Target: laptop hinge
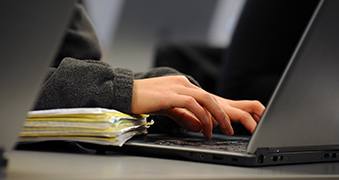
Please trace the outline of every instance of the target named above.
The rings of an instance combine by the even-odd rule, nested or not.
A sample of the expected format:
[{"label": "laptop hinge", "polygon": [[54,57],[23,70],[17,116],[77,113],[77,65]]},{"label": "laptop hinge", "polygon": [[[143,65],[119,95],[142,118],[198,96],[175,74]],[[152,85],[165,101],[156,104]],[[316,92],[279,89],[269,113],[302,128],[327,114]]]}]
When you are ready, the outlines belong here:
[{"label": "laptop hinge", "polygon": [[301,147],[303,146],[297,147],[278,147],[262,148],[258,148],[256,152],[256,154],[261,153],[267,154],[268,153],[284,153],[299,152],[303,152],[320,151],[324,151],[339,150],[339,145],[327,145],[323,146],[309,146]]}]

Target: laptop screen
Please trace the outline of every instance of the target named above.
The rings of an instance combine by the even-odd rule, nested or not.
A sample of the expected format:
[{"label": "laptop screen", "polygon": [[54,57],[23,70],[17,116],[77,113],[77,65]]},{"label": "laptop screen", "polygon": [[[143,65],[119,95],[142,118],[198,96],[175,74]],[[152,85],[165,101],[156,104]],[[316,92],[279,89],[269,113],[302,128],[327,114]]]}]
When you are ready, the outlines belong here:
[{"label": "laptop screen", "polygon": [[0,33],[0,52],[1,56],[0,67],[0,85],[1,89],[0,98],[0,149],[7,150],[11,150],[19,133],[28,111],[32,106],[40,84],[43,80],[45,71],[56,53],[58,46],[62,39],[63,33],[68,23],[68,20],[72,13],[74,1],[65,0],[51,1],[38,0],[28,1],[10,0],[12,1],[2,1],[0,8],[0,20],[1,24]]}]

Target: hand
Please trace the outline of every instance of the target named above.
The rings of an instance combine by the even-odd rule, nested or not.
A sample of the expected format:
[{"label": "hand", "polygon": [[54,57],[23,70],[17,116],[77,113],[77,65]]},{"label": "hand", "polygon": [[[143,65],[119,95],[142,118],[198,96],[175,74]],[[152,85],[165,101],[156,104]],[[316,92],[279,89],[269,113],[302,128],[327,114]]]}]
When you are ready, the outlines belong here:
[{"label": "hand", "polygon": [[132,101],[131,112],[135,114],[148,114],[165,115],[170,117],[183,127],[194,132],[200,132],[202,129],[204,134],[207,138],[211,138],[213,125],[212,118],[220,125],[225,133],[229,135],[233,134],[233,130],[230,124],[230,120],[213,95],[194,85],[184,76],[163,76],[165,77],[152,78],[137,80],[134,81],[133,94]]},{"label": "hand", "polygon": [[232,122],[242,123],[241,124],[247,129],[252,133],[253,133],[257,125],[257,124],[265,109],[265,107],[258,101],[250,101],[248,100],[236,101],[225,99],[221,97],[215,96],[215,97],[228,116],[229,116]]},{"label": "hand", "polygon": [[219,124],[223,132],[228,135],[232,135],[234,133],[230,123],[230,118],[225,112],[229,113],[237,122],[245,123],[247,128],[248,127],[252,129],[255,128],[252,119],[242,117],[248,115],[244,112],[252,113],[257,112],[256,116],[261,116],[259,108],[252,108],[250,103],[238,103],[234,101],[227,100],[211,94],[189,82],[189,80],[184,76],[165,76],[163,77],[135,80],[134,83],[132,103],[131,112],[135,114],[150,114],[165,115],[171,118],[184,128],[194,132],[199,132],[202,130],[205,137],[209,139],[212,137],[212,132],[213,126]]}]

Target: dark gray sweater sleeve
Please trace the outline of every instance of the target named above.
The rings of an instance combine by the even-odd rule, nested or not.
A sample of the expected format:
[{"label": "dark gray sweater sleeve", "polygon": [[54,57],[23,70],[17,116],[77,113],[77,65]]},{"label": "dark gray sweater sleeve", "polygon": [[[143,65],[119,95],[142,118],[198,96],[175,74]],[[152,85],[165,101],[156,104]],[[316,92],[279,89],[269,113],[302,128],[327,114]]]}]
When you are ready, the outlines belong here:
[{"label": "dark gray sweater sleeve", "polygon": [[47,74],[47,76],[41,88],[35,107],[35,109],[67,108],[74,107],[102,107],[116,109],[126,113],[130,113],[133,86],[134,74],[131,70],[124,68],[118,68],[114,69],[106,63],[98,61],[88,60],[79,60],[71,58],[65,58],[61,63],[58,68],[50,68]]}]

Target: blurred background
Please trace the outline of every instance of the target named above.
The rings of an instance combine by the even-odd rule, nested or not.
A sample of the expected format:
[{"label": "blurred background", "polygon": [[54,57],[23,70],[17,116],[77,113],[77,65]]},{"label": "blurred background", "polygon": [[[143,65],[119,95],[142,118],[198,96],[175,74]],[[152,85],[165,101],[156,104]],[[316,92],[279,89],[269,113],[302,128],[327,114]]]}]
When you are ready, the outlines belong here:
[{"label": "blurred background", "polygon": [[135,72],[140,72],[145,71],[153,66],[154,56],[156,48],[160,43],[191,43],[204,44],[213,47],[227,47],[229,43],[235,25],[244,4],[245,0],[141,0],[83,0],[85,7],[96,30],[104,50],[104,60],[114,67],[123,67],[131,69]]}]

